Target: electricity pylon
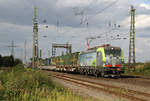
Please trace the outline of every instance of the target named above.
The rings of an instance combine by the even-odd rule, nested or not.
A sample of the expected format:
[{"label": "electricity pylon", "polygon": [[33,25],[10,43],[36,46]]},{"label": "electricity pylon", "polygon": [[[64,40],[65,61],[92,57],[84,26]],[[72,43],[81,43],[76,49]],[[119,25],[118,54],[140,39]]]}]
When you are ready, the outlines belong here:
[{"label": "electricity pylon", "polygon": [[129,60],[128,63],[129,61],[128,66],[128,70],[130,71],[131,70],[135,71],[135,10],[133,6],[131,6],[131,19],[130,32],[130,37],[129,50]]},{"label": "electricity pylon", "polygon": [[14,51],[15,46],[16,47],[20,47],[16,45],[14,45],[14,40],[13,42],[12,40],[11,45],[5,47],[11,47],[11,56],[15,57],[14,56],[15,54]]}]

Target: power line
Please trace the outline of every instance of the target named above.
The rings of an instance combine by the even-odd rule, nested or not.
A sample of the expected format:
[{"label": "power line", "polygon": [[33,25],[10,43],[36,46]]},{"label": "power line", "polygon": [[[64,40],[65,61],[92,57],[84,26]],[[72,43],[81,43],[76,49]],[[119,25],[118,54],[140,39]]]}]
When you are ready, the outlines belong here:
[{"label": "power line", "polygon": [[76,12],[75,10],[77,9],[78,11],[79,7],[78,5],[78,7],[74,7],[73,9],[75,12],[76,13],[80,14],[82,12],[86,12],[85,11],[90,8],[90,10],[93,6],[93,4],[96,4],[98,0],[95,0],[88,5],[90,6],[87,6],[81,10],[79,11],[81,12]]},{"label": "power line", "polygon": [[[118,2],[118,0],[115,1],[109,4],[100,11],[98,11],[96,15],[93,15],[89,17],[85,20],[83,22],[83,18],[80,23],[80,24],[77,25],[77,26],[81,25],[81,22],[84,23],[86,22],[86,26],[88,29],[89,23],[89,21],[87,21],[95,16],[97,16],[97,14],[101,13],[112,6]],[[57,22],[56,20],[57,26],[57,31],[58,33],[58,28],[60,24],[58,17],[57,18]],[[61,33],[59,34],[62,34],[67,33],[72,31],[69,30]],[[88,7],[85,8],[81,11],[83,12],[79,12],[83,15],[84,9],[85,11]],[[80,33],[84,32],[86,31],[82,31]],[[94,4],[94,3],[93,2],[93,4]],[[76,32],[75,31],[75,33],[76,33]]]},{"label": "power line", "polygon": [[98,16],[96,15],[100,13],[101,13],[107,9],[111,7],[116,4],[119,0],[117,0],[113,2],[108,5],[101,10],[97,12],[98,13],[95,15],[90,15],[92,16],[87,19],[89,20],[93,18],[93,17]]},{"label": "power line", "polygon": [[[105,7],[100,11],[98,11],[96,15],[92,15],[88,18],[85,19],[87,20],[83,20],[83,18],[81,20],[80,24],[76,25],[79,26],[81,25],[82,22],[82,24],[86,22],[86,26],[89,26],[89,20],[94,17],[98,15],[97,14],[101,13],[115,4],[120,0],[117,0],[113,2]],[[76,15],[82,15],[83,16],[83,14],[84,10],[88,8],[89,7],[85,8],[79,12],[77,12],[78,14]],[[58,26],[58,17],[57,19],[57,28]],[[73,9],[75,9],[74,7]],[[67,30],[66,32],[68,32]],[[63,33],[65,33],[64,31]],[[76,12],[75,11],[75,13],[76,13]],[[70,18],[71,18],[71,17],[70,16]],[[65,23],[66,23],[66,22],[65,21]]]}]

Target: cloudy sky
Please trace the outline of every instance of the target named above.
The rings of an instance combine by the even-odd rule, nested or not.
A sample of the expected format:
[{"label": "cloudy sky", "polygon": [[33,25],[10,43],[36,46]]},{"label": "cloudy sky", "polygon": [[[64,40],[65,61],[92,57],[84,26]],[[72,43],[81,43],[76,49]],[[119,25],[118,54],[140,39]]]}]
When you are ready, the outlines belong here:
[{"label": "cloudy sky", "polygon": [[[141,62],[150,61],[150,28],[149,30],[150,24],[150,0],[0,0],[0,44],[0,54],[5,55],[10,55],[11,50],[10,46],[13,39],[15,45],[19,47],[15,47],[15,57],[18,58],[23,59],[24,53],[24,41],[27,40],[27,58],[31,58],[32,54],[33,24],[33,9],[35,4],[37,7],[38,23],[39,33],[38,31],[39,37],[39,47],[43,52],[43,58],[48,57],[48,49],[51,53],[51,43],[68,43],[72,44],[73,48],[73,52],[78,51],[83,51],[87,49],[86,40],[87,37],[95,37],[99,36],[100,37],[92,41],[90,45],[91,47],[96,46],[107,43],[112,45],[121,47],[123,49],[126,62],[128,59],[129,40],[130,16],[130,9],[132,4],[136,10],[136,22],[135,24],[136,28],[135,33],[136,31],[136,38],[135,42],[136,52],[136,61]],[[61,54],[61,51],[66,51],[60,48],[57,52],[58,55]],[[48,37],[42,37],[46,35]],[[48,26],[48,28],[45,27]]]}]

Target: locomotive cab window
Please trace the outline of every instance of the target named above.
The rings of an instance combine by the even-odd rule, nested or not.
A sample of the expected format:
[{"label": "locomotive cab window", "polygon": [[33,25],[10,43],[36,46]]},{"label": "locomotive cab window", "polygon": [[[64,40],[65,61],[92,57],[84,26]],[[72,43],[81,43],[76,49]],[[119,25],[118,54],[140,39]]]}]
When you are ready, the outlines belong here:
[{"label": "locomotive cab window", "polygon": [[121,49],[107,48],[109,49],[105,49],[105,52],[106,56],[110,56],[111,55],[115,57],[117,56],[121,56]]}]

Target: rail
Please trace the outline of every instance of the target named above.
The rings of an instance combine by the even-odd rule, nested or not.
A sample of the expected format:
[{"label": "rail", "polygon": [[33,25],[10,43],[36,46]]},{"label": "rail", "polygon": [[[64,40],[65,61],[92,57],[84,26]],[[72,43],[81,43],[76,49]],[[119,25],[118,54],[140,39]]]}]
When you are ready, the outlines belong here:
[{"label": "rail", "polygon": [[83,86],[89,87],[95,89],[109,93],[116,96],[122,97],[128,99],[132,101],[148,101],[149,98],[150,100],[150,94],[148,93],[137,91],[129,89],[118,87],[110,85],[99,83],[89,81],[80,79],[67,76],[58,74],[52,74],[53,77],[67,81],[82,85]]}]

